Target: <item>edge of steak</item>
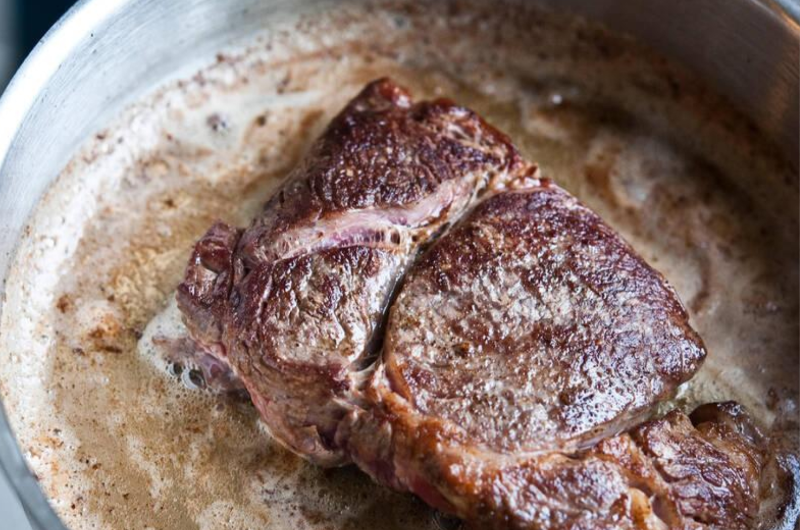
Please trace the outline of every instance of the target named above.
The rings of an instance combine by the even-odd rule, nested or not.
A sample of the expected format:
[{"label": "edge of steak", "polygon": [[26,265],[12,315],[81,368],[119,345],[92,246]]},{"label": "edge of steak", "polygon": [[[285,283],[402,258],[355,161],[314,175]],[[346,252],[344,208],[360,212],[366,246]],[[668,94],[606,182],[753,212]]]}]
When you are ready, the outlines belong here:
[{"label": "edge of steak", "polygon": [[765,469],[770,468],[788,478],[763,438],[739,405],[731,402],[702,405],[689,416],[675,409],[661,418],[643,423],[626,432],[603,440],[597,446],[578,452],[547,451],[529,454],[499,453],[466,447],[453,429],[433,418],[416,416],[409,422],[393,423],[391,415],[404,413],[397,403],[362,416],[354,415],[345,423],[354,461],[377,481],[399,490],[412,492],[433,507],[467,521],[469,528],[548,530],[662,530],[676,528],[742,530],[753,528],[759,515],[762,498],[771,495]]}]

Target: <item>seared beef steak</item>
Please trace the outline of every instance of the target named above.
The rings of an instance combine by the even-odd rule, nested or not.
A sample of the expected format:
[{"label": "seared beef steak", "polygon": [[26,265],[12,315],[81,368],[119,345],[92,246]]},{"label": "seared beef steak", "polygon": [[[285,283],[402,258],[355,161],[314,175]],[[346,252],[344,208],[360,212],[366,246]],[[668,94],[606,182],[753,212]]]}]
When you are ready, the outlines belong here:
[{"label": "seared beef steak", "polygon": [[705,355],[700,339],[688,324],[688,315],[662,276],[650,267],[596,215],[563,190],[547,181],[524,183],[525,188],[505,191],[483,201],[467,218],[441,240],[414,266],[392,309],[385,340],[384,363],[388,388],[422,414],[458,424],[472,440],[496,451],[522,451],[581,448],[640,421],[655,403],[671,396],[676,386],[694,375]]},{"label": "seared beef steak", "polygon": [[[674,527],[693,521],[700,504],[711,522],[721,519],[733,529],[753,516],[761,462],[757,448],[748,440],[712,429],[698,430],[679,412],[637,427],[645,414],[696,371],[705,355],[700,339],[688,325],[687,314],[663,278],[648,265],[596,215],[551,182],[527,179],[484,200],[460,223],[432,247],[411,270],[391,310],[381,363],[367,391],[370,407],[352,412],[338,433],[359,465],[381,482],[413,492],[443,510],[490,527],[537,528],[606,528],[627,527],[658,528],[658,521]],[[722,495],[703,479],[704,471],[729,482],[730,494]],[[630,428],[630,434],[607,438]]]},{"label": "seared beef steak", "polygon": [[[298,454],[324,466],[354,462],[381,483],[416,494],[433,506],[485,528],[577,529],[749,528],[758,512],[766,453],[763,439],[736,404],[706,405],[689,417],[677,411],[642,424],[657,406],[697,371],[705,355],[701,340],[689,325],[687,313],[668,284],[596,215],[551,182],[539,178],[534,165],[525,162],[506,138],[470,111],[445,100],[413,104],[406,92],[385,79],[371,84],[335,119],[285,185],[246,231],[218,223],[198,242],[177,295],[186,325],[205,353],[233,367],[274,436]],[[419,260],[419,247],[458,220]],[[479,194],[481,202],[459,221]],[[400,280],[403,284],[394,303],[391,298]]]},{"label": "seared beef steak", "polygon": [[209,353],[230,363],[243,382],[274,436],[294,451],[318,463],[331,466],[347,461],[347,456],[332,443],[343,410],[339,402],[352,402],[363,378],[359,373],[372,354],[378,337],[374,336],[393,290],[422,242],[439,228],[458,216],[481,190],[521,171],[531,172],[507,138],[470,111],[445,100],[413,104],[408,93],[385,79],[370,84],[336,117],[282,189],[265,206],[262,214],[244,231],[218,223],[197,244],[177,299],[193,338]]}]

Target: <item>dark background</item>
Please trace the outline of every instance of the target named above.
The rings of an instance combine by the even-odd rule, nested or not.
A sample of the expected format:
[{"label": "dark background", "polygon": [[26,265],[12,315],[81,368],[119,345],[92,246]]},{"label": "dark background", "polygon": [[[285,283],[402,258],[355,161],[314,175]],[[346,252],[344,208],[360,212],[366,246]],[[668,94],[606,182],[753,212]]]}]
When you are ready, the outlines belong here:
[{"label": "dark background", "polygon": [[76,0],[0,0],[0,90],[2,90],[17,68],[35,45],[52,25],[74,4]]}]

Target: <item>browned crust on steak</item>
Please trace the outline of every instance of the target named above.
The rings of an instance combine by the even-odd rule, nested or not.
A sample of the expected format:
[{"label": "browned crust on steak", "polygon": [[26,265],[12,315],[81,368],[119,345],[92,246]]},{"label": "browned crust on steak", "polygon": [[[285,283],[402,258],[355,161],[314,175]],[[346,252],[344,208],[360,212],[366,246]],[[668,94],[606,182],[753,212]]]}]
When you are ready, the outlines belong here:
[{"label": "browned crust on steak", "polygon": [[[414,104],[409,93],[387,79],[372,82],[334,119],[303,161],[295,170],[291,181],[265,205],[264,210],[243,236],[240,253],[247,264],[254,264],[272,257],[292,252],[297,245],[307,248],[314,236],[304,231],[302,241],[287,234],[311,226],[325,241],[319,243],[338,245],[352,235],[348,231],[350,225],[341,221],[345,217],[360,221],[357,230],[375,232],[369,221],[388,221],[387,225],[415,228],[427,226],[454,210],[458,214],[475,193],[526,165],[507,137],[486,123],[474,112],[445,99]],[[433,207],[419,214],[413,208],[444,192],[445,196],[437,200]],[[374,211],[378,216],[364,218]],[[353,216],[357,211],[365,216]]]},{"label": "browned crust on steak", "polygon": [[234,280],[234,253],[243,231],[221,222],[216,222],[196,244],[186,269],[184,280],[179,286],[176,294],[177,300],[185,316],[184,320],[193,339],[220,357],[224,357],[225,353],[221,344],[223,321],[220,317],[226,312],[225,308]]},{"label": "browned crust on steak", "polygon": [[380,323],[391,291],[404,266],[405,256],[365,247],[346,247],[341,249],[333,249],[261,266],[233,289],[224,341],[230,350],[229,360],[245,383],[261,415],[274,436],[295,452],[321,463],[331,463],[339,460],[341,454],[333,444],[333,436],[344,411],[336,399],[351,400],[360,389],[359,362],[369,353],[368,348],[376,328]]},{"label": "browned crust on steak", "polygon": [[[764,466],[776,464],[759,433],[754,436],[751,424],[738,405],[730,403],[703,405],[716,410],[715,415],[701,419],[674,410],[660,419],[643,423],[630,431],[604,440],[594,448],[572,453],[552,451],[528,455],[500,454],[465,445],[467,437],[439,419],[414,415],[407,403],[392,394],[366,416],[352,415],[344,423],[354,461],[378,481],[400,490],[413,492],[432,506],[466,520],[468,528],[538,530],[636,530],[691,529],[743,530],[755,528],[761,497],[765,495]],[[729,414],[731,408],[740,410],[734,417]]]},{"label": "browned crust on steak", "polygon": [[580,448],[633,425],[695,373],[705,356],[704,345],[689,325],[687,313],[664,278],[645,263],[606,223],[567,193],[546,180],[534,187],[504,192],[485,200],[461,223],[433,247],[411,271],[393,307],[387,331],[384,360],[391,389],[412,404],[418,413],[456,423],[475,443],[499,451],[533,451]]},{"label": "browned crust on steak", "polygon": [[210,354],[229,363],[243,382],[275,438],[297,453],[321,465],[338,465],[349,459],[332,441],[336,426],[344,412],[341,404],[358,400],[364,365],[373,356],[387,300],[420,244],[444,225],[461,214],[483,188],[500,184],[513,173],[536,170],[523,161],[507,137],[490,126],[473,112],[444,99],[414,104],[406,90],[385,79],[370,83],[331,123],[287,181],[245,232],[218,222],[197,244],[176,298],[192,337]]}]

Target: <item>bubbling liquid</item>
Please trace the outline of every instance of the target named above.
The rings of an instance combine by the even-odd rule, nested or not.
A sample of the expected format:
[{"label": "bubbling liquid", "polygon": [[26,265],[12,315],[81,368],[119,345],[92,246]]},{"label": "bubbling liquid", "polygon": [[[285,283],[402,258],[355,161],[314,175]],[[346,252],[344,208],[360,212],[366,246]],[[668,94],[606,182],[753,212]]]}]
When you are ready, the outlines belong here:
[{"label": "bubbling liquid", "polygon": [[353,467],[322,471],[285,452],[261,429],[256,411],[246,400],[210,393],[184,366],[182,385],[154,349],[153,337],[179,340],[184,333],[172,298],[193,243],[215,219],[245,226],[334,114],[369,80],[389,74],[421,98],[447,96],[476,110],[513,138],[524,154],[541,165],[543,172],[593,207],[675,286],[709,349],[709,360],[672,405],[683,406],[720,399],[739,399],[776,435],[797,429],[798,315],[797,175],[733,110],[686,74],[627,40],[579,21],[523,7],[464,1],[419,6],[412,2],[381,2],[374,8],[341,3],[336,10],[285,21],[243,47],[225,52],[191,79],[166,86],[123,111],[109,127],[88,142],[55,182],[34,216],[6,286],[7,299],[0,323],[0,391],[24,453],[59,515],[70,528],[252,528],[431,529],[448,524],[415,498],[377,487]]}]

